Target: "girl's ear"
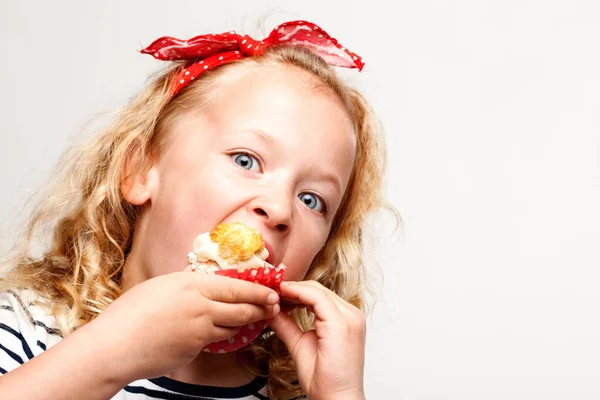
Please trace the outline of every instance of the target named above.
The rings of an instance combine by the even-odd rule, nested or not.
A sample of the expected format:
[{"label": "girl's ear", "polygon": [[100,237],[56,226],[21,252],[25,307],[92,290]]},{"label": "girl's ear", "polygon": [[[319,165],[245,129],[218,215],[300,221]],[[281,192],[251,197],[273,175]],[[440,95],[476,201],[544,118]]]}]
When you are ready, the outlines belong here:
[{"label": "girl's ear", "polygon": [[131,205],[143,205],[152,199],[154,191],[158,183],[158,176],[156,166],[152,165],[147,167],[139,167],[140,156],[138,152],[134,152],[127,157],[123,167],[122,176],[123,176],[120,187],[123,196]]}]

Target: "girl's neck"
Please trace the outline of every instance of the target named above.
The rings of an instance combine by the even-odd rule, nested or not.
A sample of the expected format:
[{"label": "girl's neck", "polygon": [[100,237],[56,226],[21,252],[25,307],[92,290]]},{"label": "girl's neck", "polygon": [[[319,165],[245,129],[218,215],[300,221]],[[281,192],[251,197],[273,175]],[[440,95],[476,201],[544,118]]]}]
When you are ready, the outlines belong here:
[{"label": "girl's neck", "polygon": [[239,363],[235,352],[223,354],[214,354],[202,352],[189,364],[183,366],[166,375],[167,377],[182,382],[199,385],[225,387],[235,387],[242,386],[251,382],[255,379],[255,375],[251,373]]}]

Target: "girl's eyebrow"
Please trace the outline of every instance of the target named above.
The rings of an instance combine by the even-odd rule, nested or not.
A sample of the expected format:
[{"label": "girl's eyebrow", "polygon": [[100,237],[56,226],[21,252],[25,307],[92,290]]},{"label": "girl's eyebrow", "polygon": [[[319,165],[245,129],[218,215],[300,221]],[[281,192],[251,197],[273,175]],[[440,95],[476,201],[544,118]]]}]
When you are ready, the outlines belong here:
[{"label": "girl's eyebrow", "polygon": [[312,166],[308,169],[310,169],[311,173],[315,180],[322,181],[331,185],[335,190],[338,195],[342,196],[342,185],[340,177],[334,173],[328,172],[319,168],[314,167],[316,166]]},{"label": "girl's eyebrow", "polygon": [[273,138],[265,132],[261,130],[257,129],[242,129],[244,130],[226,132],[226,134],[235,134],[239,135],[242,134],[246,135],[249,134],[253,135],[258,136],[258,138],[272,145],[276,143],[275,142]]},{"label": "girl's eyebrow", "polygon": [[274,143],[274,139],[269,135],[263,131],[254,129],[247,131],[258,136],[265,141],[272,144]]},{"label": "girl's eyebrow", "polygon": [[342,186],[340,178],[336,175],[332,173],[323,172],[319,172],[319,174],[323,180],[327,182],[332,184],[332,185],[335,189],[337,193],[341,195],[342,191]]}]

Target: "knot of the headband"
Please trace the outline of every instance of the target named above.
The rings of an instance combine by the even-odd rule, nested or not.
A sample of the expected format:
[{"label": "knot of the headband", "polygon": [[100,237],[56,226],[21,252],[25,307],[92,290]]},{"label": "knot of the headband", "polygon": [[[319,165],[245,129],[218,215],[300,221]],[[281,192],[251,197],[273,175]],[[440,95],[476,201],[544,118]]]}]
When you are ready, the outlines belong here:
[{"label": "knot of the headband", "polygon": [[214,67],[246,57],[251,57],[261,53],[267,47],[281,44],[302,46],[309,49],[324,59],[329,65],[362,70],[364,63],[360,57],[339,44],[337,40],[333,38],[318,26],[307,21],[292,21],[281,24],[273,30],[267,38],[258,41],[247,35],[240,35],[233,31],[217,34],[205,34],[186,40],[169,37],[161,37],[140,52],[149,54],[160,60],[175,61],[180,60],[193,62],[179,73],[173,91],[173,95],[180,91],[184,86],[198,77],[201,73]]},{"label": "knot of the headband", "polygon": [[247,35],[245,35],[238,38],[239,49],[243,55],[248,56],[253,56],[261,53],[267,46],[271,44],[267,40],[259,41],[255,40]]}]

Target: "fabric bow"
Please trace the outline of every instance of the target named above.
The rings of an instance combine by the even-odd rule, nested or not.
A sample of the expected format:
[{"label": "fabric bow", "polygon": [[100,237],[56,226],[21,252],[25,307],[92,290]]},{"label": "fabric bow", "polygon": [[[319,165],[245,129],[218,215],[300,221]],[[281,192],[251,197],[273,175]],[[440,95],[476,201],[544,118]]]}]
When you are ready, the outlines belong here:
[{"label": "fabric bow", "polygon": [[197,36],[187,40],[183,40],[167,36],[157,39],[140,53],[149,54],[157,59],[168,61],[187,60],[195,62],[179,72],[173,92],[174,95],[205,71],[220,65],[246,57],[258,55],[268,47],[282,44],[303,46],[309,49],[324,59],[329,65],[362,70],[364,63],[360,57],[339,44],[337,40],[328,35],[323,29],[308,21],[298,20],[283,23],[274,29],[267,38],[258,41],[247,35],[239,35],[234,31],[218,34],[206,34]]}]

